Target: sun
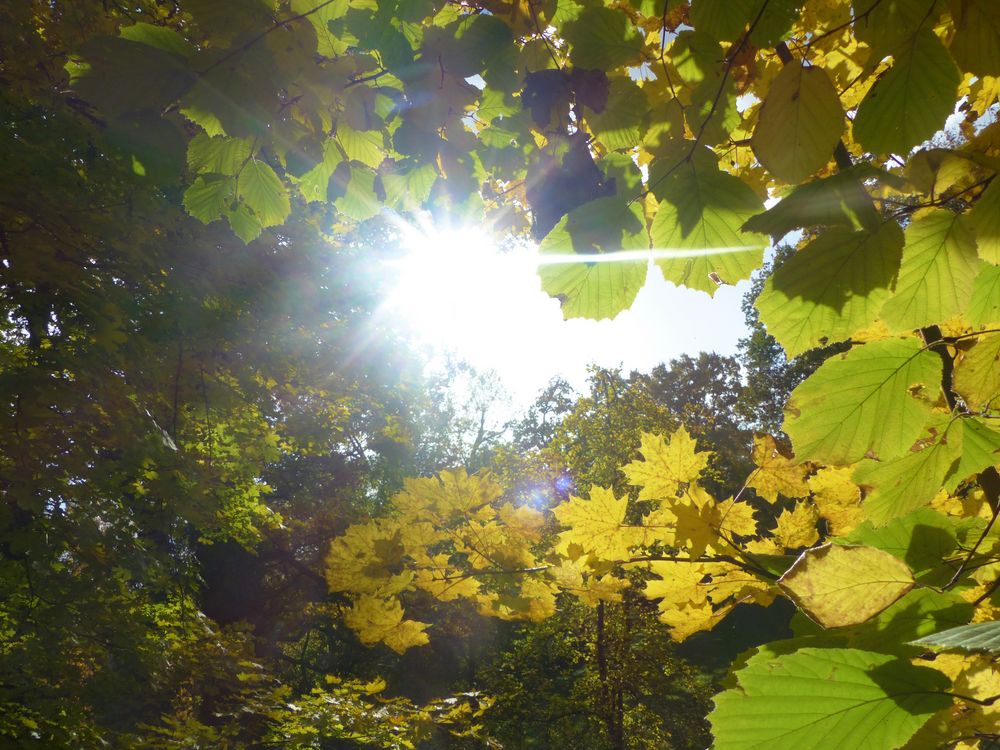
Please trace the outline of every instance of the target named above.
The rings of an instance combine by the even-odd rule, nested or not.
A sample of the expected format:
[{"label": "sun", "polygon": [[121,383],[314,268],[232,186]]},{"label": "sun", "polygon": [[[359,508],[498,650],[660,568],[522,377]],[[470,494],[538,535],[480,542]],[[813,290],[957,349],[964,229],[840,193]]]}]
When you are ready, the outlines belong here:
[{"label": "sun", "polygon": [[496,344],[498,339],[510,336],[520,321],[518,309],[542,297],[531,254],[527,249],[515,247],[500,250],[501,239],[481,226],[456,224],[437,225],[426,219],[418,222],[398,224],[401,255],[393,262],[390,270],[392,279],[382,308],[401,326],[426,342],[452,349],[465,356],[471,355],[485,338]]}]

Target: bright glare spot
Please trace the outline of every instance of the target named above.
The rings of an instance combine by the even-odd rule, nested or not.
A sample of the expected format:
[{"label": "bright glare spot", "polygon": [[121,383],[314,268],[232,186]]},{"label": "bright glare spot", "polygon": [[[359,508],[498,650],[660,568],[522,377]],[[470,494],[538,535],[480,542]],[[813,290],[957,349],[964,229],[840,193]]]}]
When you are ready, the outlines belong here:
[{"label": "bright glare spot", "polygon": [[[686,352],[694,354],[701,350],[732,354],[745,330],[739,305],[748,285],[719,288],[714,298],[664,282],[658,268],[651,263],[647,283],[632,306],[612,320],[564,320],[558,301],[543,293],[537,269],[553,258],[540,258],[536,247],[526,243],[499,248],[500,239],[479,226],[436,225],[427,220],[412,223],[401,221],[397,224],[402,255],[387,269],[388,285],[381,311],[385,321],[408,333],[438,357],[454,356],[483,372],[494,370],[519,407],[524,409],[552,376],[561,375],[577,388],[584,386],[587,364],[645,370]],[[603,262],[675,256],[678,251],[658,248],[652,251],[624,252],[582,259]],[[721,251],[735,252],[744,248],[726,248]]]}]

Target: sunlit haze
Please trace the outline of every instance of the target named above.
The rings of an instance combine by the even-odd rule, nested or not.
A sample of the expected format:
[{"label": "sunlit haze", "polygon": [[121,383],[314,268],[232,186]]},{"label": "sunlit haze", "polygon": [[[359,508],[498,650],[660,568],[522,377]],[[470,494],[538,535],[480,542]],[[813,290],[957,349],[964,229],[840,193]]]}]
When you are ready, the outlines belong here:
[{"label": "sunlit haze", "polygon": [[476,227],[437,227],[406,224],[399,227],[404,253],[391,269],[395,280],[382,310],[439,360],[451,354],[481,370],[495,370],[517,406],[526,406],[553,376],[561,376],[578,388],[584,385],[588,363],[644,371],[681,354],[708,350],[731,355],[746,332],[740,304],[749,282],[719,289],[714,298],[665,282],[657,266],[651,265],[647,282],[631,307],[612,320],[563,319],[558,301],[544,294],[537,275],[538,255],[536,247],[524,243],[500,252],[495,237]]}]

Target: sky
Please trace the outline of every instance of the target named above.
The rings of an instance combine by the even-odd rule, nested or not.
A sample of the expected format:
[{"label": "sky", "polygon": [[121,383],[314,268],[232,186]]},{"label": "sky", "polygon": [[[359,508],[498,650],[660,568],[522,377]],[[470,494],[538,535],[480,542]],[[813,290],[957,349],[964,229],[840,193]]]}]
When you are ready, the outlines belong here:
[{"label": "sky", "polygon": [[396,282],[385,302],[385,312],[429,354],[432,367],[450,355],[482,371],[495,371],[517,410],[527,407],[552,377],[561,376],[579,390],[585,385],[587,364],[644,371],[680,355],[707,351],[735,354],[738,340],[747,334],[740,304],[750,282],[721,287],[713,297],[666,283],[657,267],[651,263],[646,283],[631,307],[612,320],[563,319],[558,301],[543,293],[536,271],[536,248],[526,245],[500,254],[489,237],[473,228],[425,229],[412,229],[404,240],[410,252],[398,263]]}]

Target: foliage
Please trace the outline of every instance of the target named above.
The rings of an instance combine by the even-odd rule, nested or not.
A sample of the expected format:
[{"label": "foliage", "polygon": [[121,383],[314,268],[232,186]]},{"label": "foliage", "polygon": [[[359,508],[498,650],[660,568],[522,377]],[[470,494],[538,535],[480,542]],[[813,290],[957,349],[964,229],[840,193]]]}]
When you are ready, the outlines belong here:
[{"label": "foliage", "polygon": [[[103,725],[127,737],[137,716],[152,723],[189,695],[166,674],[155,618],[163,607],[187,610],[209,545],[284,547],[285,512],[271,506],[264,467],[331,464],[298,479],[350,475],[387,436],[400,436],[397,404],[383,404],[353,360],[356,313],[366,305],[325,262],[320,240],[379,213],[429,208],[536,235],[546,256],[541,283],[570,316],[611,317],[632,303],[652,257],[668,280],[707,292],[745,278],[762,262],[767,239],[800,229],[797,251],[765,283],[755,307],[789,357],[840,342],[847,351],[826,361],[792,392],[783,426],[795,453],[764,465],[775,449],[761,442],[752,485],[775,498],[774,525],[738,495],[717,502],[688,470],[657,474],[685,444],[686,470],[699,462],[683,433],[650,439],[633,476],[648,492],[636,502],[614,487],[621,460],[604,461],[556,513],[566,528],[530,509],[499,501],[504,490],[486,475],[454,471],[412,482],[379,519],[353,527],[333,543],[328,580],[355,598],[346,618],[366,639],[403,649],[427,637],[421,622],[406,618],[400,595],[460,598],[497,617],[540,619],[567,593],[585,604],[615,601],[631,582],[620,566],[640,571],[677,639],[716,623],[741,600],[771,601],[791,553],[834,534],[901,557],[920,586],[870,620],[820,634],[802,622],[798,639],[751,656],[712,715],[718,747],[821,743],[836,697],[857,721],[836,723],[834,742],[862,748],[988,743],[995,735],[995,677],[981,657],[923,659],[908,641],[939,629],[997,618],[995,519],[1000,508],[996,367],[998,260],[1000,8],[985,0],[722,0],[599,2],[293,0],[129,4],[24,2],[0,10],[2,64],[2,149],[9,174],[0,193],[3,299],[3,702],[21,707],[3,730],[21,740],[44,731],[49,744],[98,745]],[[321,329],[294,324],[311,294],[337,289],[338,311]],[[138,684],[163,686],[157,699],[96,717],[102,694],[148,697]],[[813,719],[783,710],[798,698],[774,686],[803,678]],[[362,505],[379,494],[358,480],[341,495]],[[218,701],[209,680],[196,710],[207,718]],[[323,525],[298,551],[317,557]],[[227,695],[239,691],[231,670],[220,670]],[[953,114],[951,138],[931,142]]]}]

